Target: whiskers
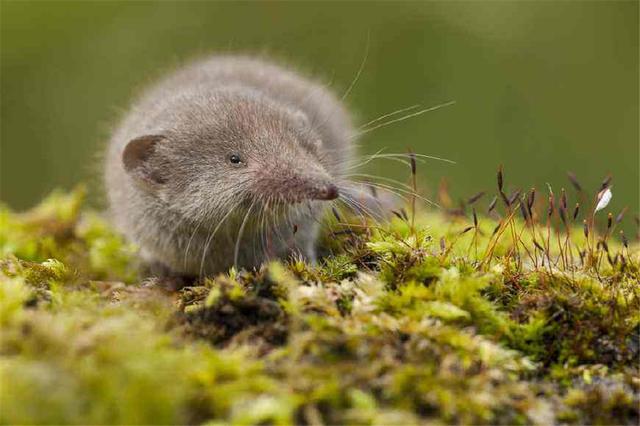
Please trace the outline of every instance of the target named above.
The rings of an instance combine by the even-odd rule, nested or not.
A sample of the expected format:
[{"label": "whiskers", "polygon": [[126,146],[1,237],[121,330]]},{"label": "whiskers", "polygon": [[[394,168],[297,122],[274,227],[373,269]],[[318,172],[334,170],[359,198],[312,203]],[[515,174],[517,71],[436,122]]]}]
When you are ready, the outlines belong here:
[{"label": "whiskers", "polygon": [[[444,103],[423,109],[386,121],[378,122],[384,119],[409,110],[414,109],[414,106],[390,113],[371,121],[360,128],[351,137],[351,139],[355,139],[365,134],[380,128],[384,127],[430,112],[438,110],[455,104],[455,101],[449,101]],[[366,127],[371,125],[371,124],[375,124],[373,127]]]},{"label": "whiskers", "polygon": [[[220,220],[215,227],[213,231],[209,235],[206,240],[202,253],[200,265],[199,276],[202,277],[204,276],[204,267],[206,258],[209,253],[209,248],[211,243],[221,227],[236,209],[240,203],[236,203],[235,205],[231,206],[227,212]],[[185,262],[186,260],[186,253],[185,255]],[[235,265],[235,259],[234,262]]]},{"label": "whiskers", "polygon": [[237,271],[238,269],[238,260],[239,254],[240,244],[244,231],[246,225],[255,204],[255,199],[245,213],[244,218],[240,226],[236,240],[234,251],[234,266]]},{"label": "whiskers", "polygon": [[[381,150],[371,155],[366,155],[352,162],[353,164],[344,164],[342,168],[343,172],[337,184],[341,195],[332,205],[342,210],[346,209],[364,222],[370,221],[377,222],[388,219],[404,205],[411,208],[411,223],[415,217],[416,201],[421,202],[430,207],[441,208],[439,204],[418,191],[416,173],[418,163],[424,163],[430,160],[441,161],[450,164],[456,164],[451,160],[440,157],[410,152],[404,153],[385,153]],[[398,162],[410,169],[410,179],[406,182],[394,178],[367,173],[359,170],[375,160]],[[345,224],[342,220],[337,221]]]},{"label": "whiskers", "polygon": [[[264,262],[285,252],[301,252],[304,247],[297,247],[296,238],[301,237],[303,241],[305,237],[300,235],[308,232],[304,227],[314,220],[316,220],[317,210],[315,202],[310,200],[293,204],[279,196],[273,195],[261,195],[255,198],[245,213],[236,238],[234,253],[234,264],[236,268],[241,267],[241,261],[248,258],[242,259],[241,252],[251,250],[253,251],[255,263]],[[249,243],[253,246],[241,248],[242,243]],[[252,238],[242,239],[249,231]]]},{"label": "whiskers", "polygon": [[[411,218],[415,216],[415,200],[430,206],[440,207],[437,203],[418,192],[415,176],[417,164],[433,159],[453,163],[449,160],[421,154],[405,153],[377,153],[363,158],[333,182],[338,187],[339,197],[329,202],[309,199],[293,203],[290,198],[274,193],[245,193],[227,197],[223,206],[218,206],[216,218],[207,218],[208,228],[202,222],[195,224],[185,250],[185,265],[190,248],[197,246],[201,251],[199,261],[199,274],[201,278],[220,266],[222,259],[233,256],[233,265],[236,269],[256,267],[274,257],[295,254],[299,256],[309,255],[318,226],[327,225],[321,219],[321,213],[333,207],[339,225],[369,227],[386,220],[395,212],[404,210],[403,206],[410,206]],[[356,170],[374,160],[398,161],[408,166],[411,171],[411,179],[407,182],[389,177],[362,172]],[[345,218],[354,216],[361,221],[360,225]],[[198,243],[192,244],[197,239]]]}]

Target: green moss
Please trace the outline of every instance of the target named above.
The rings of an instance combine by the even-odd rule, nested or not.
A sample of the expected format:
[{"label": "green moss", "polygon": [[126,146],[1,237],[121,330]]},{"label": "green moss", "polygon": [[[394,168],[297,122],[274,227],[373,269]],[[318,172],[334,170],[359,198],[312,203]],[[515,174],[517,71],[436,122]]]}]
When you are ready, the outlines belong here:
[{"label": "green moss", "polygon": [[[100,216],[82,207],[83,190],[68,194],[56,193],[30,212],[19,214],[0,208],[0,423],[93,423],[136,424],[143,423],[342,424],[489,423],[493,424],[554,423],[638,424],[640,395],[640,301],[638,288],[640,249],[609,241],[610,257],[617,254],[625,260],[607,263],[602,250],[588,252],[592,261],[586,267],[561,265],[558,246],[551,246],[547,254],[556,264],[543,263],[524,224],[514,219],[494,235],[497,221],[481,217],[477,228],[462,232],[469,226],[463,219],[419,212],[413,225],[397,218],[387,224],[362,226],[361,219],[349,226],[333,221],[323,235],[329,255],[315,266],[298,259],[273,263],[257,271],[232,271],[170,293],[155,277],[140,283],[136,249],[117,236]],[[576,234],[575,251],[590,247]],[[513,236],[519,233],[523,239],[514,247]]]}]

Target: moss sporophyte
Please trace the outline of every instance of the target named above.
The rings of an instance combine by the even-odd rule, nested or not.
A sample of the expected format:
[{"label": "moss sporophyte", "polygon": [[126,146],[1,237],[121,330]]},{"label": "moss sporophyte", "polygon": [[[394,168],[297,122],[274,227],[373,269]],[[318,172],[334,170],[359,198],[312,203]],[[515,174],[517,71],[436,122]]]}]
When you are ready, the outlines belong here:
[{"label": "moss sporophyte", "polygon": [[7,424],[45,423],[134,424],[227,422],[241,424],[274,423],[346,424],[484,423],[499,424],[637,424],[639,420],[640,386],[638,359],[640,352],[639,243],[632,236],[619,236],[617,216],[595,211],[607,196],[608,183],[595,200],[578,194],[579,210],[568,193],[507,192],[501,171],[497,198],[474,195],[461,207],[446,206],[446,193],[440,194],[441,211],[428,213],[409,204],[389,221],[380,223],[340,211],[323,220],[322,245],[325,256],[315,265],[294,257],[265,265],[254,271],[238,270],[193,282],[178,291],[168,291],[157,278],[146,278],[135,249],[115,233],[99,214],[84,206],[84,191],[56,192],[26,214],[0,209],[0,422]]}]

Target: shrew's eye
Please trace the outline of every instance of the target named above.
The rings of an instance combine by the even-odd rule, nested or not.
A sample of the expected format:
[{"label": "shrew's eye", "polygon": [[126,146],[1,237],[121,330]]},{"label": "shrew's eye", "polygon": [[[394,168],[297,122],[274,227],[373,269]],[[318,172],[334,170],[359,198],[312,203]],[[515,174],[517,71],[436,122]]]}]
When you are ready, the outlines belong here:
[{"label": "shrew's eye", "polygon": [[240,156],[236,154],[231,154],[228,159],[231,164],[237,165],[242,163],[242,160]]}]

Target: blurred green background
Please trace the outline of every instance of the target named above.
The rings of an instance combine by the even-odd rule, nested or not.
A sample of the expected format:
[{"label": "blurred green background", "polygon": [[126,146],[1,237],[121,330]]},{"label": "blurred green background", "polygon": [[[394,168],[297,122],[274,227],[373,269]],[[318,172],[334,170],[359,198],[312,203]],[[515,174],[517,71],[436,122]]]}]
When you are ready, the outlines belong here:
[{"label": "blurred green background", "polygon": [[[586,188],[594,191],[607,173],[614,174],[612,211],[628,205],[635,214],[639,205],[638,1],[592,2],[312,2],[296,3],[158,2],[5,2],[1,3],[1,199],[17,209],[27,208],[54,187],[70,187],[80,181],[91,181],[96,195],[100,190],[100,150],[135,91],[181,61],[208,52],[269,52],[329,81],[336,92],[342,94],[354,78],[370,38],[369,54],[362,74],[347,101],[360,124],[388,112],[417,103],[428,106],[455,99],[456,105],[372,132],[361,141],[361,153],[372,153],[385,146],[390,151],[414,150],[455,160],[456,166],[431,161],[421,167],[422,188],[433,191],[442,177],[447,177],[453,194],[462,199],[481,189],[494,189],[496,166],[504,164],[507,184],[512,188],[550,185],[570,187],[564,172],[573,170]],[[395,163],[372,164],[368,171],[395,178],[407,176],[407,171]]]}]

